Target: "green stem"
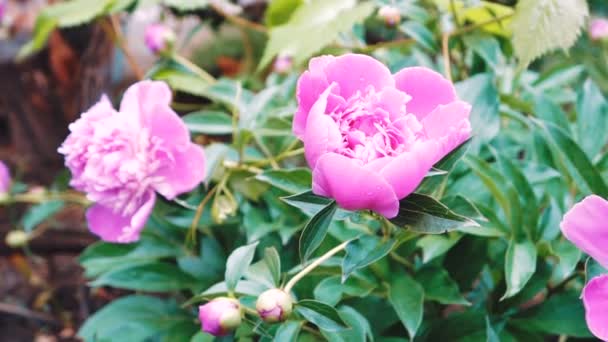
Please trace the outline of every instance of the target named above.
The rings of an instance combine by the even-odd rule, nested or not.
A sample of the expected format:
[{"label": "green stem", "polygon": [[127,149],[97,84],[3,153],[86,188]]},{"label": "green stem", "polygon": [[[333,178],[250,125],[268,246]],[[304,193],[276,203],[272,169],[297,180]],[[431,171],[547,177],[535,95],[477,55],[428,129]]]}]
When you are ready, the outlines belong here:
[{"label": "green stem", "polygon": [[173,54],[171,57],[174,61],[183,66],[189,70],[209,83],[212,84],[216,82],[215,78],[203,69],[198,66],[187,59],[177,54]]}]

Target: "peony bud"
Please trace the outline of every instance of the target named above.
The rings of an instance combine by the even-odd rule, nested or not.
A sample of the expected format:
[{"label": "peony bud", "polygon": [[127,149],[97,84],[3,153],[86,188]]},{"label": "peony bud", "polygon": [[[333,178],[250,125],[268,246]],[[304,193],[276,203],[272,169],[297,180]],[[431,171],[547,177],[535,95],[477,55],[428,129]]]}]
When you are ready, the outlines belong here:
[{"label": "peony bud", "polygon": [[397,25],[400,21],[401,19],[401,15],[399,9],[395,7],[386,5],[381,7],[378,13],[379,17],[384,20],[385,24],[389,26],[393,26]]},{"label": "peony bud", "polygon": [[27,244],[29,237],[27,233],[21,230],[15,230],[8,232],[8,233],[5,238],[5,241],[7,245],[14,248],[21,247]]},{"label": "peony bud", "polygon": [[591,21],[589,29],[589,34],[592,40],[599,40],[608,38],[608,19],[600,18],[596,18]]},{"label": "peony bud", "polygon": [[235,329],[241,324],[242,312],[240,304],[236,299],[224,297],[219,297],[199,307],[199,318],[201,322],[203,331],[215,336],[223,336]]},{"label": "peony bud", "polygon": [[172,30],[166,26],[162,24],[156,23],[157,24],[152,24],[147,27],[145,33],[145,44],[153,53],[157,54],[166,52],[170,50],[175,42],[176,38]]},{"label": "peony bud", "polygon": [[276,59],[273,66],[273,70],[277,73],[282,74],[287,74],[292,68],[293,64],[293,60],[291,56],[287,55],[279,55]]},{"label": "peony bud", "polygon": [[8,194],[10,190],[11,182],[10,173],[8,168],[1,160],[0,163],[0,195],[4,194]]},{"label": "peony bud", "polygon": [[282,290],[278,289],[271,289],[266,291],[259,296],[256,303],[257,312],[264,321],[269,323],[280,322],[286,320],[293,310],[293,302],[291,296]]}]

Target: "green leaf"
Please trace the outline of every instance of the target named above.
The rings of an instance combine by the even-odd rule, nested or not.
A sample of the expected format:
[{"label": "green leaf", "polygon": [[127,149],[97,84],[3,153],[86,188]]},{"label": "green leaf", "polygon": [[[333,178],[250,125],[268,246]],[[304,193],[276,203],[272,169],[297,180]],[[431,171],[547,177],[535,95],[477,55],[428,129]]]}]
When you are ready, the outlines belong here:
[{"label": "green leaf", "polygon": [[364,235],[348,243],[345,249],[346,253],[342,263],[342,281],[344,281],[355,271],[374,263],[387,255],[395,247],[395,241],[393,240],[384,241],[376,236],[368,235]]},{"label": "green leaf", "polygon": [[235,289],[239,281],[251,263],[253,259],[256,247],[258,243],[256,242],[251,244],[239,247],[232,252],[228,258],[226,264],[225,280],[227,288],[231,291]]},{"label": "green leaf", "polygon": [[461,236],[457,235],[451,235],[447,236],[441,235],[428,235],[421,238],[417,241],[416,246],[422,249],[422,263],[426,264],[430,261],[444,254],[448,251],[460,240]]},{"label": "green leaf", "polygon": [[608,129],[608,103],[603,95],[601,91],[591,79],[587,79],[579,92],[576,104],[577,114],[576,129],[577,127],[578,139],[581,147],[592,160],[600,151],[606,142],[606,137],[605,133]]},{"label": "green leaf", "polygon": [[461,99],[471,104],[472,107],[470,117],[472,128],[472,134],[475,138],[473,151],[477,151],[479,144],[489,141],[497,135],[500,129],[499,102],[500,104],[498,90],[494,84],[495,76],[490,73],[480,73],[456,84],[456,90]]},{"label": "green leaf", "polygon": [[269,40],[258,68],[261,69],[268,65],[273,58],[280,53],[285,53],[293,57],[297,65],[305,61],[316,52],[337,38],[339,33],[350,30],[355,24],[361,22],[373,12],[374,8],[373,2],[367,1],[359,4],[354,0],[311,0],[298,7],[286,24],[270,29]]},{"label": "green leaf", "polygon": [[322,332],[329,342],[369,341],[373,341],[373,336],[370,325],[367,319],[353,308],[348,306],[341,306],[339,310],[340,315],[351,328],[337,332]]},{"label": "green leaf", "polygon": [[232,117],[224,112],[203,110],[195,112],[186,115],[182,118],[190,132],[195,133],[211,135],[224,135],[231,134],[233,131]]},{"label": "green leaf", "polygon": [[[203,292],[188,299],[182,306],[187,306],[207,300],[214,297],[228,295],[230,292],[224,281],[213,285]],[[240,295],[256,297],[268,289],[268,287],[255,281],[242,280],[238,282],[236,288],[232,292],[236,295]]]},{"label": "green leaf", "polygon": [[49,201],[47,202],[41,203],[33,206],[29,208],[21,219],[21,223],[23,227],[26,232],[30,232],[39,224],[48,219],[58,212],[64,207],[65,203],[62,201]]},{"label": "green leaf", "polygon": [[324,303],[313,300],[302,300],[297,302],[296,309],[305,319],[314,324],[322,330],[331,332],[338,331],[349,328],[349,327],[340,316],[336,309]]},{"label": "green leaf", "polygon": [[181,11],[189,11],[206,8],[208,6],[209,0],[162,0],[167,6],[175,8]]},{"label": "green leaf", "polygon": [[255,178],[291,194],[298,194],[306,191],[311,188],[312,177],[309,169],[301,168],[294,168],[296,169],[282,170],[268,170],[256,176]]},{"label": "green leaf", "polygon": [[407,330],[411,339],[414,339],[422,321],[423,315],[424,290],[420,284],[407,275],[399,274],[392,277],[389,289],[389,301],[397,314],[403,325]]},{"label": "green leaf", "polygon": [[486,34],[470,34],[463,37],[464,44],[482,58],[485,63],[495,71],[501,60],[503,57],[500,45],[497,39],[490,35]]},{"label": "green leaf", "polygon": [[493,328],[490,320],[489,317],[486,316],[486,341],[489,342],[499,342],[501,341],[499,337],[494,330],[494,328]]},{"label": "green leaf", "polygon": [[361,297],[367,296],[376,288],[377,284],[366,280],[361,277],[351,277],[342,283],[340,276],[336,275],[327,277],[320,281],[314,289],[313,291],[315,299],[334,306],[341,300],[344,295],[348,296]]},{"label": "green leaf", "polygon": [[411,37],[419,44],[426,49],[430,50],[431,52],[437,50],[437,45],[434,39],[433,34],[426,26],[418,22],[414,21],[407,21],[402,24],[399,27],[400,30]]},{"label": "green leaf", "polygon": [[430,195],[441,188],[441,184],[449,174],[449,172],[453,170],[455,166],[467,152],[469,150],[471,138],[453,150],[434,165],[435,169],[446,172],[447,174],[430,177],[426,176],[416,191],[416,192]]},{"label": "green leaf", "polygon": [[330,224],[337,209],[336,203],[332,201],[314,216],[310,220],[306,225],[303,230],[300,237],[299,244],[300,257],[303,262],[309,259],[313,252],[319,247],[326,235]]},{"label": "green leaf", "polygon": [[158,292],[166,292],[179,290],[192,287],[196,282],[195,278],[182,271],[176,266],[172,264],[161,262],[150,262],[152,263],[128,266],[115,269],[103,274],[98,278],[89,284],[94,287],[109,286],[125,289]]},{"label": "green leaf", "polygon": [[176,327],[189,332],[192,336],[200,327],[194,323],[190,314],[181,310],[172,300],[165,300],[155,297],[139,295],[133,295],[114,300],[86,320],[77,335],[86,341],[110,341],[125,342],[150,340],[169,335],[171,330]]},{"label": "green leaf", "polygon": [[592,336],[587,327],[585,320],[585,311],[578,292],[568,291],[569,292],[558,293],[551,297],[540,305],[529,310],[518,316],[513,317],[510,323],[525,331],[538,332],[554,335],[565,335],[582,338],[590,338]]},{"label": "green leaf", "polygon": [[514,239],[509,244],[505,258],[505,273],[507,289],[502,299],[505,299],[513,296],[520,292],[533,275],[536,269],[537,250],[534,244],[530,240],[525,240],[518,242]]},{"label": "green leaf", "polygon": [[568,50],[575,43],[585,24],[589,11],[586,0],[519,0],[512,23],[513,35],[512,41],[515,53],[519,60],[520,69],[524,68],[535,59],[554,49]]},{"label": "green leaf", "polygon": [[279,285],[281,278],[281,262],[280,257],[278,251],[274,247],[270,247],[265,249],[264,256],[264,260],[273,278],[275,286]]},{"label": "green leaf", "polygon": [[463,216],[456,214],[444,205],[432,197],[417,193],[413,193],[400,201],[399,213],[396,217],[390,220],[394,224],[400,227],[406,227],[414,231],[427,234],[440,234],[466,226],[477,226],[477,223]]},{"label": "green leaf", "polygon": [[183,71],[170,68],[162,68],[151,75],[153,79],[167,82],[172,89],[193,95],[207,97],[207,89],[211,86],[208,82],[196,75]]},{"label": "green leaf", "polygon": [[559,152],[561,154],[567,158],[567,159],[576,170],[582,179],[592,192],[603,197],[608,197],[608,188],[601,175],[581,148],[561,129],[551,124],[539,122],[536,122],[542,127],[546,137]]},{"label": "green leaf", "polygon": [[560,239],[561,240],[555,240],[551,242],[551,248],[558,259],[557,263],[553,266],[553,273],[551,277],[551,283],[557,284],[566,279],[574,272],[578,263],[581,258],[582,254],[581,250],[579,249],[569,241]]},{"label": "green leaf", "polygon": [[271,27],[279,26],[284,24],[288,22],[292,15],[298,7],[304,3],[304,0],[272,0],[268,6],[265,12],[265,20],[266,26]]},{"label": "green leaf", "polygon": [[598,276],[608,274],[608,270],[601,266],[598,262],[591,258],[588,258],[586,262],[585,267],[586,282],[588,282],[592,279]]},{"label": "green leaf", "polygon": [[20,61],[37,52],[43,49],[50,35],[57,26],[58,22],[57,18],[50,17],[42,12],[37,18],[35,23],[32,40],[23,45],[19,51],[16,57],[17,61]]},{"label": "green leaf", "polygon": [[432,266],[430,267],[426,267],[415,274],[415,279],[424,289],[424,296],[425,300],[433,300],[443,304],[471,305],[461,294],[457,284],[454,280],[451,279],[447,271],[442,268]]},{"label": "green leaf", "polygon": [[296,342],[299,333],[301,329],[301,324],[296,321],[288,321],[281,324],[278,329],[273,339],[274,342]]}]

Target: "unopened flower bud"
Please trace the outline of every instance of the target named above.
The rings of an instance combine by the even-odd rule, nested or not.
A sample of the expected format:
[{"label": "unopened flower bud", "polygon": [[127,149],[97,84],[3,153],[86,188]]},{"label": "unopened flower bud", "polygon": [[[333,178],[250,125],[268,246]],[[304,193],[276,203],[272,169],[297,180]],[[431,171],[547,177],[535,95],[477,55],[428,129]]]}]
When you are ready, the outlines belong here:
[{"label": "unopened flower bud", "polygon": [[5,241],[7,245],[14,248],[21,247],[27,244],[29,237],[27,233],[21,230],[14,230],[9,232],[6,236]]},{"label": "unopened flower bud", "polygon": [[292,69],[293,63],[293,59],[291,56],[287,55],[279,55],[276,59],[273,66],[273,70],[277,73],[282,74],[286,74]]},{"label": "unopened flower bud", "polygon": [[398,24],[399,23],[401,19],[401,15],[399,9],[395,7],[386,5],[381,7],[378,13],[379,17],[383,19],[386,25],[390,26],[394,26]]},{"label": "unopened flower bud", "polygon": [[170,51],[176,39],[175,35],[171,29],[166,26],[162,24],[156,23],[157,24],[152,24],[147,27],[145,33],[145,44],[153,53],[158,54]]},{"label": "unopened flower bud", "polygon": [[290,295],[279,289],[270,289],[261,294],[258,298],[256,304],[256,309],[261,318],[266,322],[271,323],[284,321],[289,317],[293,309],[293,301]]},{"label": "unopened flower bud", "polygon": [[223,336],[235,329],[241,324],[242,314],[242,310],[240,304],[236,299],[224,297],[219,297],[199,307],[199,317],[203,331],[215,336]]},{"label": "unopened flower bud", "polygon": [[592,20],[589,28],[589,34],[592,40],[600,40],[608,38],[608,19],[601,18],[597,18]]}]

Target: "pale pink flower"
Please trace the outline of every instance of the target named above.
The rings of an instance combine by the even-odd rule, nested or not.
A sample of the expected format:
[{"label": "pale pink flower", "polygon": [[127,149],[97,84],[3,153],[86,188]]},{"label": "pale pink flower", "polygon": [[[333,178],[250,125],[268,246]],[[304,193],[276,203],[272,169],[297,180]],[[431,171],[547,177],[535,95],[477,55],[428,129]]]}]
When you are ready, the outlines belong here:
[{"label": "pale pink flower", "polygon": [[142,81],[131,86],[124,95],[119,112],[114,109],[108,98],[104,97],[68,127],[72,131],[58,151],[65,156],[65,163],[72,173],[71,186],[86,193],[88,199],[96,203],[86,213],[91,231],[106,241],[125,243],[136,241],[154,206],[157,192],[170,200],[181,194],[193,190],[204,178],[205,160],[202,147],[191,143],[186,125],[170,107],[172,93],[164,82]]},{"label": "pale pink flower", "polygon": [[339,57],[325,56],[314,58],[310,61],[309,68],[299,79],[297,89],[299,107],[293,122],[293,133],[304,142],[305,154],[308,164],[313,170],[313,192],[319,195],[334,198],[341,207],[350,210],[371,209],[389,218],[396,217],[399,207],[399,200],[413,192],[434,164],[456,147],[469,138],[471,130],[469,119],[470,105],[458,99],[453,84],[434,71],[421,67],[405,68],[394,75],[381,63],[366,55],[348,54]]},{"label": "pale pink flower", "polygon": [[592,20],[589,29],[589,34],[591,38],[591,39],[596,40],[605,39],[603,38],[608,38],[608,19],[601,18],[597,18]]}]

